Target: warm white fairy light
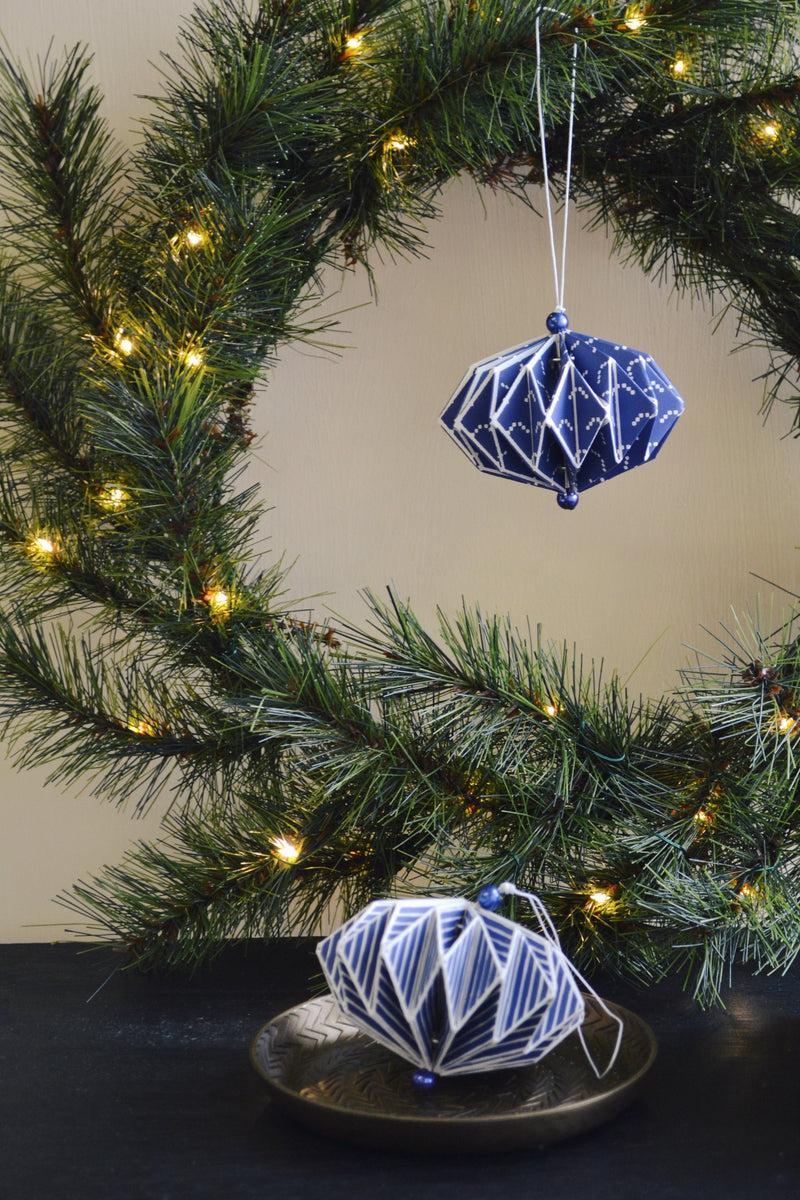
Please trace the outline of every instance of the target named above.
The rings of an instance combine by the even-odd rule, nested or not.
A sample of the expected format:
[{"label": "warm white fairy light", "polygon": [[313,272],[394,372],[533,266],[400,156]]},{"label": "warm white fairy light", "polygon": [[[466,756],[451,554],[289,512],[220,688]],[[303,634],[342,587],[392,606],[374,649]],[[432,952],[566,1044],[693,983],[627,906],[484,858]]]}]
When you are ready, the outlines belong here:
[{"label": "warm white fairy light", "polygon": [[154,726],[146,719],[135,715],[130,717],[127,723],[127,728],[132,732],[140,736],[152,736],[155,731]]},{"label": "warm white fairy light", "polygon": [[296,862],[300,855],[301,851],[300,847],[286,837],[280,836],[271,839],[271,843],[275,856],[285,862],[290,863]]},{"label": "warm white fairy light", "polygon": [[738,895],[747,899],[752,903],[760,899],[760,891],[758,887],[746,881],[738,887]]},{"label": "warm white fairy light", "polygon": [[611,903],[612,897],[609,892],[599,889],[589,894],[589,900],[594,907],[602,907]]},{"label": "warm white fairy light", "polygon": [[203,234],[195,228],[188,230],[185,236],[185,240],[190,247],[195,248],[202,244],[205,239]]},{"label": "warm white fairy light", "polygon": [[770,141],[776,140],[779,135],[779,127],[775,122],[770,122],[763,125],[761,131],[763,137]]},{"label": "warm white fairy light", "polygon": [[640,11],[633,11],[626,16],[625,21],[625,26],[632,31],[637,31],[646,24],[646,20]]},{"label": "warm white fairy light", "polygon": [[117,334],[115,340],[115,344],[120,353],[129,356],[133,353],[135,346],[134,342],[124,330],[120,330]]},{"label": "warm white fairy light", "polygon": [[31,541],[31,548],[40,553],[46,555],[54,555],[56,549],[55,545],[49,538],[42,536],[36,536]]},{"label": "warm white fairy light", "polygon": [[101,490],[98,498],[99,502],[104,508],[115,511],[119,510],[130,497],[128,493],[122,488],[115,484],[109,484]]},{"label": "warm white fairy light", "polygon": [[345,48],[352,53],[356,52],[361,48],[364,37],[363,33],[352,33],[345,41]]},{"label": "warm white fairy light", "polygon": [[784,714],[776,719],[776,727],[778,732],[783,735],[789,734],[791,732],[795,729],[797,722],[796,718],[785,714]]},{"label": "warm white fairy light", "polygon": [[674,75],[681,76],[686,73],[687,66],[686,61],[682,58],[678,57],[672,65],[672,71]]},{"label": "warm white fairy light", "polygon": [[391,134],[387,139],[385,143],[385,149],[389,151],[400,152],[405,150],[414,142],[404,134],[398,131]]},{"label": "warm white fairy light", "polygon": [[213,587],[208,589],[204,595],[204,599],[213,613],[220,615],[230,610],[231,603],[229,594],[222,588]]},{"label": "warm white fairy light", "polygon": [[203,364],[203,356],[199,349],[194,348],[184,352],[182,356],[183,360],[189,367],[196,368]]}]

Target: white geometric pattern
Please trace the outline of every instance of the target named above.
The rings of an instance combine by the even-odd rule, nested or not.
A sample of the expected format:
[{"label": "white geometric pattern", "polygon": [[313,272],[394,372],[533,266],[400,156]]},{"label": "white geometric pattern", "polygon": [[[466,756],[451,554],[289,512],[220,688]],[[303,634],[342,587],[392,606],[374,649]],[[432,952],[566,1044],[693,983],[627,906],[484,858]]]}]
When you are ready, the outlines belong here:
[{"label": "white geometric pattern", "polygon": [[586,1007],[570,964],[556,940],[543,936],[460,898],[440,899],[376,900],[321,943],[317,951],[331,991],[345,1015],[377,1041],[418,1066],[440,1075],[454,1075],[534,1063],[582,1024]]},{"label": "white geometric pattern", "polygon": [[480,470],[558,491],[577,493],[654,458],[684,408],[684,401],[650,355],[566,329],[486,358],[469,369],[441,417],[443,426]]}]

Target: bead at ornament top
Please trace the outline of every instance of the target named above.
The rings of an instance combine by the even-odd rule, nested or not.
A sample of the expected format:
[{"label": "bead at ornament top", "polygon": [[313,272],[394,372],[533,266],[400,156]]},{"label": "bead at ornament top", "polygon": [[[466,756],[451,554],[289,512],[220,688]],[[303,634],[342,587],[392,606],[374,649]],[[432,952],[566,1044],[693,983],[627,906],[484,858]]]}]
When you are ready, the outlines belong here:
[{"label": "bead at ornament top", "polygon": [[571,490],[557,495],[557,503],[562,509],[569,510],[573,510],[577,505],[579,501],[579,495],[577,491]]},{"label": "bead at ornament top", "polygon": [[477,899],[477,903],[482,907],[492,912],[497,911],[503,900],[503,896],[498,887],[494,885],[486,885],[478,892]]},{"label": "bead at ornament top", "polygon": [[569,321],[566,313],[562,310],[558,310],[549,314],[546,320],[546,326],[549,332],[554,334],[569,329]]}]

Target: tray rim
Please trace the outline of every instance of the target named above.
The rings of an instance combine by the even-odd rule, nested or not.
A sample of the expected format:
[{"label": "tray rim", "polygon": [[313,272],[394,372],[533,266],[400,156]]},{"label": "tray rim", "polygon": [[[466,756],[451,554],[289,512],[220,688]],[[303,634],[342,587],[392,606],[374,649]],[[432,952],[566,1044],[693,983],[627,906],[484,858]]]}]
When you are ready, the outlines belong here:
[{"label": "tray rim", "polygon": [[[302,1109],[314,1114],[348,1116],[354,1120],[395,1127],[399,1124],[429,1129],[437,1124],[451,1128],[468,1128],[480,1125],[507,1125],[513,1123],[536,1123],[537,1116],[543,1121],[558,1114],[579,1115],[582,1109],[613,1107],[617,1100],[635,1089],[653,1065],[658,1053],[658,1042],[652,1029],[642,1018],[622,1005],[606,1000],[602,1001],[626,1022],[632,1022],[643,1032],[648,1048],[645,1059],[638,1069],[611,1088],[596,1095],[541,1110],[499,1112],[441,1118],[429,1113],[389,1113],[378,1111],[365,1112],[343,1106],[327,1104],[303,1095],[269,1075],[258,1060],[256,1049],[261,1038],[276,1022],[323,999],[336,1000],[330,993],[325,993],[283,1011],[264,1024],[253,1037],[250,1047],[250,1061],[263,1083],[292,1109]],[[354,1032],[369,1037],[351,1022]],[[500,1072],[475,1072],[479,1074],[492,1075]],[[343,1020],[348,1021],[346,1014],[342,1014]],[[586,1000],[595,999],[587,995]],[[403,1061],[400,1055],[394,1056]]]}]

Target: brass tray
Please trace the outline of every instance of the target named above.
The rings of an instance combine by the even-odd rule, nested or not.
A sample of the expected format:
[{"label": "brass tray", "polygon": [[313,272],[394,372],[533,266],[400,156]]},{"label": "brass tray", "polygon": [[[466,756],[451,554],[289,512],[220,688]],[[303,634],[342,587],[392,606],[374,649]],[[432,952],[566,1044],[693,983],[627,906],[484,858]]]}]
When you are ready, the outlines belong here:
[{"label": "brass tray", "polygon": [[[536,1148],[587,1130],[610,1119],[629,1103],[655,1058],[657,1046],[653,1032],[639,1017],[618,1005],[608,1005],[625,1023],[618,1059],[609,1073],[598,1081],[574,1032],[538,1063],[529,1067],[439,1079],[431,1093],[421,1093],[412,1085],[413,1066],[363,1034],[340,1010],[331,995],[324,995],[286,1011],[261,1029],[251,1047],[251,1060],[279,1108],[312,1129],[359,1144],[429,1153],[486,1153],[499,1150]],[[588,994],[583,1032],[595,1062],[604,1066],[612,1053],[617,1027]]]}]

